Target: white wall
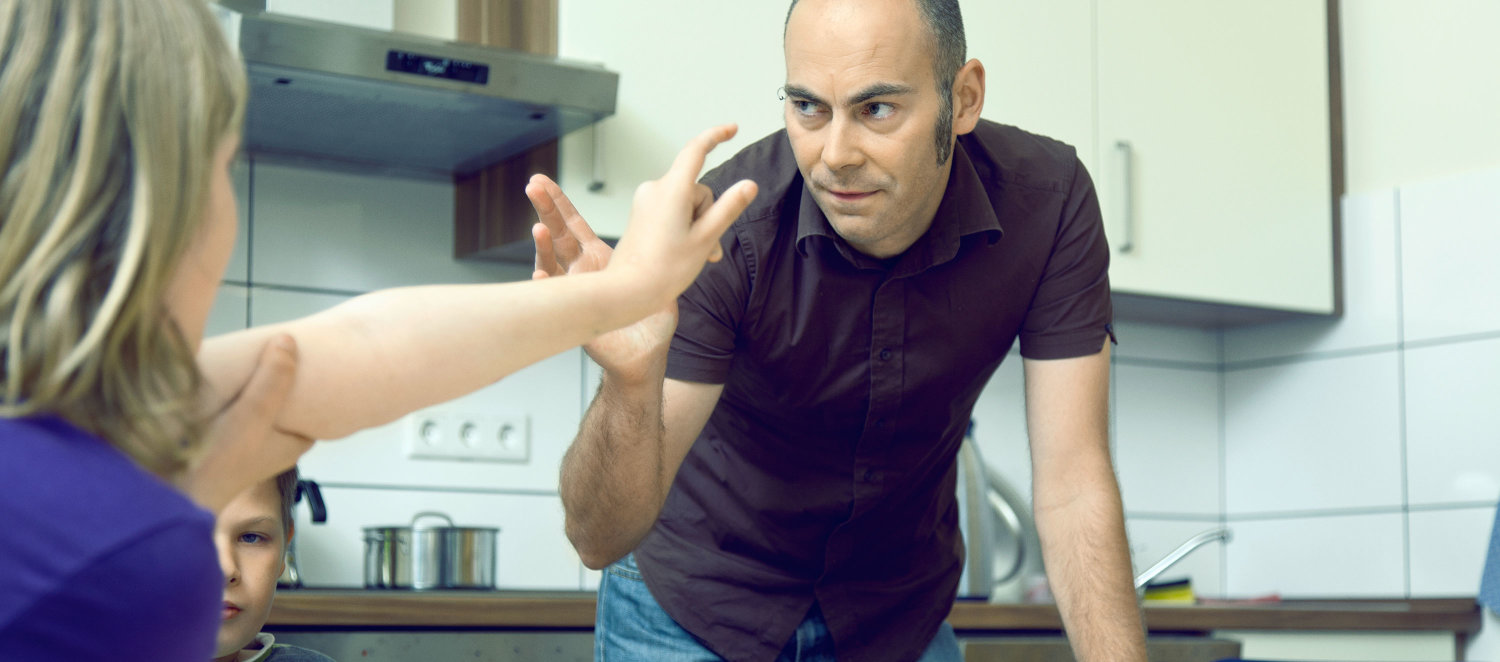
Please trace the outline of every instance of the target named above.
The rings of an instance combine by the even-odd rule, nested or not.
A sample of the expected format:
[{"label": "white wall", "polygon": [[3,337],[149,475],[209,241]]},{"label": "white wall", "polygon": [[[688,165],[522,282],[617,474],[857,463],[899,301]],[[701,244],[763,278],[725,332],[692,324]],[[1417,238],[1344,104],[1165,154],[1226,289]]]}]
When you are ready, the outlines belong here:
[{"label": "white wall", "polygon": [[1500,165],[1500,86],[1494,63],[1500,60],[1500,41],[1494,37],[1500,28],[1500,4],[1491,0],[1444,0],[1421,2],[1406,0],[1345,0],[1341,3],[1344,71],[1345,127],[1348,165],[1348,189],[1353,192],[1384,190],[1430,178]]}]

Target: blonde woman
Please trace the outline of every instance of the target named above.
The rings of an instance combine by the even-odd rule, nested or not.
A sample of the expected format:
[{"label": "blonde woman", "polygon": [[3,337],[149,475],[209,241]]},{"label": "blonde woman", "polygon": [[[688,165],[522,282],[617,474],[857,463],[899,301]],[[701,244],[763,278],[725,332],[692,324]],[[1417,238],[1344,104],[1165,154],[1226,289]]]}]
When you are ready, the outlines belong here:
[{"label": "blonde woman", "polygon": [[0,0],[0,515],[6,542],[0,545],[0,656],[9,659],[133,659],[202,661],[213,653],[222,585],[211,536],[214,512],[246,488],[290,467],[314,439],[337,438],[491,383],[518,368],[670,307],[708,259],[717,259],[719,236],[756,193],[747,181],[715,201],[695,180],[708,150],[734,134],[732,125],[707,131],[686,147],[664,177],[639,189],[626,235],[603,272],[504,285],[422,287],[373,293],[304,320],[202,341],[203,326],[231,251],[236,224],[229,167],[238,145],[246,93],[243,69],[201,0]]}]

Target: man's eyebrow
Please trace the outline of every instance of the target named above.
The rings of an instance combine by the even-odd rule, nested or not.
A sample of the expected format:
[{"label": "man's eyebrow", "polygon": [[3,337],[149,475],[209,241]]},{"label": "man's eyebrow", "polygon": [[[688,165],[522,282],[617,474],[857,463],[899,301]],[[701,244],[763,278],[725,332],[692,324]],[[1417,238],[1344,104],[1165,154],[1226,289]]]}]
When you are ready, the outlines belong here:
[{"label": "man's eyebrow", "polygon": [[888,96],[896,96],[909,94],[914,91],[912,87],[906,85],[891,83],[876,83],[854,94],[849,100],[848,105],[854,106],[862,104],[876,98]]},{"label": "man's eyebrow", "polygon": [[[852,106],[859,105],[880,97],[911,94],[914,90],[911,86],[893,83],[875,83],[857,92],[849,98],[847,105]],[[782,88],[788,96],[827,106],[828,103],[809,90],[799,86],[788,84]]]},{"label": "man's eyebrow", "polygon": [[822,105],[828,105],[825,101],[807,89],[796,85],[788,84],[782,88],[785,94],[789,97],[812,102]]}]

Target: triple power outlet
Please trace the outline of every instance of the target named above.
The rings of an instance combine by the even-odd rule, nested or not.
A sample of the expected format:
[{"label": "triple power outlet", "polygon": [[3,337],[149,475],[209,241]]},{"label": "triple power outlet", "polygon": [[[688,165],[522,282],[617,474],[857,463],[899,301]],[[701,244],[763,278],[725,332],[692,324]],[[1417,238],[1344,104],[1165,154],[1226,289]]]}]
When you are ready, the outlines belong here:
[{"label": "triple power outlet", "polygon": [[411,413],[405,420],[404,446],[407,458],[522,463],[528,462],[530,455],[530,440],[529,417],[523,412],[492,411],[483,413],[436,408]]}]

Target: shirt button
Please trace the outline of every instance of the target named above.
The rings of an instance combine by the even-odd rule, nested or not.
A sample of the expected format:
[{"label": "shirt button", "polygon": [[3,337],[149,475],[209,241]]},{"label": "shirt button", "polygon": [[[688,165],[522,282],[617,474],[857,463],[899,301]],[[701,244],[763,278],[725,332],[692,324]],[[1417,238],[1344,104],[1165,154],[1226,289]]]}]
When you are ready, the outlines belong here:
[{"label": "shirt button", "polygon": [[879,358],[882,360],[890,360],[893,354],[891,350],[887,348],[888,349],[882,349],[879,353]]},{"label": "shirt button", "polygon": [[887,423],[886,419],[881,419],[876,420],[875,424],[877,428],[885,428]]},{"label": "shirt button", "polygon": [[863,480],[866,482],[870,482],[874,481],[876,476],[876,472],[872,469],[866,469],[863,474]]}]

